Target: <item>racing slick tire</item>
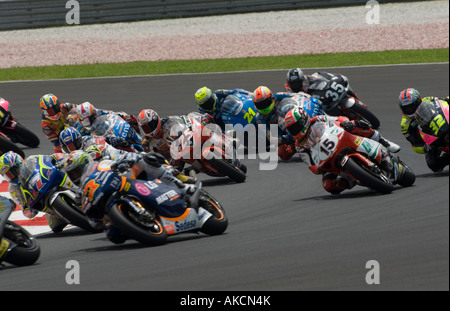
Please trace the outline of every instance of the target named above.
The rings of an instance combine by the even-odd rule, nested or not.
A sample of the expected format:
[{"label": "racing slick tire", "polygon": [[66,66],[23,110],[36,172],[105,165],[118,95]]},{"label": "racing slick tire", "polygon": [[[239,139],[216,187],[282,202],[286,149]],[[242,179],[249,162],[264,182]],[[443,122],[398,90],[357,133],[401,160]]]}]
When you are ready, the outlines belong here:
[{"label": "racing slick tire", "polygon": [[228,177],[237,183],[240,183],[245,182],[246,178],[246,174],[241,170],[230,163],[227,160],[223,159],[217,159],[213,158],[213,159],[208,160],[211,165],[216,168],[219,172]]},{"label": "racing slick tire", "polygon": [[17,266],[26,266],[34,264],[38,259],[40,255],[40,247],[36,239],[27,231],[19,225],[13,222],[8,220],[6,223],[6,225],[4,233],[4,237],[13,242],[17,244],[15,247],[5,254],[4,261]]},{"label": "racing slick tire", "polygon": [[224,210],[220,203],[207,192],[202,189],[200,194],[199,201],[199,206],[211,213],[212,215],[203,225],[200,231],[208,235],[219,235],[223,233],[227,229],[228,225],[228,219]]}]

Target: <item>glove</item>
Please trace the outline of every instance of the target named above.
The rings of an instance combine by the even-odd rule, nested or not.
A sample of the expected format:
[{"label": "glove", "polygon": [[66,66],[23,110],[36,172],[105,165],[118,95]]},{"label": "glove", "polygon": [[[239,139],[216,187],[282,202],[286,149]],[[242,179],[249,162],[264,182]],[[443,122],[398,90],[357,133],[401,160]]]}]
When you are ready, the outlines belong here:
[{"label": "glove", "polygon": [[106,136],[105,139],[106,142],[112,146],[116,148],[126,148],[130,147],[130,144],[124,139],[119,137],[111,136]]},{"label": "glove", "polygon": [[362,129],[370,129],[372,128],[370,124],[370,123],[366,122],[368,121],[362,120],[357,120],[353,121],[357,127],[361,128]]},{"label": "glove", "polygon": [[350,121],[345,121],[340,124],[342,128],[346,131],[351,133],[356,127],[355,123],[354,123]]}]

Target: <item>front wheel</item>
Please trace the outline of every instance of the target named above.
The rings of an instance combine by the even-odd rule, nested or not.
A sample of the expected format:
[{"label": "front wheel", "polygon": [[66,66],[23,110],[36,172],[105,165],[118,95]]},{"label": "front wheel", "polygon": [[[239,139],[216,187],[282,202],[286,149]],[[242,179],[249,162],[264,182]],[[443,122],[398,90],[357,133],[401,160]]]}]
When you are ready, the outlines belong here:
[{"label": "front wheel", "polygon": [[60,215],[64,218],[71,224],[80,228],[88,232],[97,233],[102,231],[94,228],[90,225],[88,220],[83,213],[80,207],[78,207],[72,199],[66,195],[60,194],[56,198],[51,207]]},{"label": "front wheel", "polygon": [[18,154],[23,158],[25,158],[25,155],[22,149],[21,149],[7,138],[0,135],[0,155],[1,155],[8,152],[8,151],[12,151]]},{"label": "front wheel", "polygon": [[211,235],[219,235],[223,233],[227,229],[228,225],[228,219],[223,208],[220,203],[207,192],[202,189],[200,194],[199,201],[199,206],[211,213],[212,215],[203,225],[200,231],[206,234]]},{"label": "front wheel", "polygon": [[132,238],[145,245],[154,246],[165,244],[168,235],[160,220],[157,219],[154,214],[147,210],[146,212],[139,215],[130,205],[125,202],[119,202],[110,207],[108,215],[113,225],[128,237]]},{"label": "front wheel", "polygon": [[32,235],[21,226],[13,222],[8,220],[6,223],[4,234],[4,237],[17,244],[16,246],[9,251],[3,260],[7,262],[17,266],[25,266],[34,264],[38,259],[40,255],[40,247],[36,239],[32,237]]},{"label": "front wheel", "polygon": [[343,170],[347,171],[348,173],[359,181],[362,186],[368,187],[380,193],[384,194],[388,194],[392,192],[394,187],[390,181],[381,171],[377,172],[372,168],[371,169],[359,163],[353,159],[349,158],[343,167]]},{"label": "front wheel", "polygon": [[37,148],[39,146],[40,142],[38,136],[22,125],[18,123],[17,123],[15,128],[13,130],[9,130],[5,129],[5,134],[9,137],[10,137],[17,142],[29,147],[33,148]]}]

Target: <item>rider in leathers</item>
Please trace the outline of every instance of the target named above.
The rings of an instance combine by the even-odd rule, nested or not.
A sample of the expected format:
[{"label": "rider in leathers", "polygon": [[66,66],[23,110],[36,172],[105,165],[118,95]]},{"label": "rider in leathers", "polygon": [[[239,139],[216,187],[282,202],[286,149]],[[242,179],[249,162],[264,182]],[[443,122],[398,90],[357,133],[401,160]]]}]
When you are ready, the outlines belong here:
[{"label": "rider in leathers", "polygon": [[[296,151],[307,166],[315,174],[322,174],[323,188],[332,194],[338,194],[347,189],[353,188],[356,184],[356,182],[349,178],[324,171],[322,171],[316,166],[311,158],[310,150],[306,143],[308,139],[309,130],[315,122],[334,122],[339,124],[339,117],[332,117],[325,115],[320,115],[310,119],[307,113],[302,108],[295,108],[287,114],[285,120],[286,129],[296,140],[295,145]],[[386,172],[393,173],[395,164],[393,158],[388,154],[387,150],[382,147],[380,147],[381,152],[371,159],[379,164]],[[349,132],[355,134],[355,131],[354,123],[348,121],[340,122],[340,126]],[[294,131],[293,129],[296,128],[301,124],[302,129]],[[359,128],[356,133],[361,134]],[[293,112],[297,109],[297,115]]]},{"label": "rider in leathers", "polygon": [[425,143],[419,131],[419,125],[414,116],[415,112],[423,101],[434,101],[435,99],[439,99],[449,103],[449,99],[448,95],[445,99],[431,96],[422,98],[419,92],[413,88],[409,88],[402,91],[399,96],[399,106],[402,111],[401,128],[401,132],[411,145],[415,153],[422,154],[426,154],[426,162],[428,167],[434,172],[441,172],[445,166],[449,165],[449,158],[447,154],[441,155],[435,146],[430,146]]}]

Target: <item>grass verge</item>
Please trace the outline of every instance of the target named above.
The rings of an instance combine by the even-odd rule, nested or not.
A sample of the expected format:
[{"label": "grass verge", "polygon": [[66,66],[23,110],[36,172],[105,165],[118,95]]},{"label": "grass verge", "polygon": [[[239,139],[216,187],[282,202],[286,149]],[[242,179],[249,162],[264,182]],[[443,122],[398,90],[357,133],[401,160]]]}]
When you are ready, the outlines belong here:
[{"label": "grass verge", "polygon": [[79,65],[32,67],[20,67],[0,69],[0,81],[59,79],[116,76],[147,75],[185,73],[200,73],[257,70],[284,69],[297,67],[306,68],[332,67],[349,66],[372,65],[420,63],[449,62],[449,48],[444,49],[410,50],[371,52],[339,53],[304,55],[299,55],[268,57],[236,58],[230,59],[196,60],[163,61],[153,62],[137,62]]}]

